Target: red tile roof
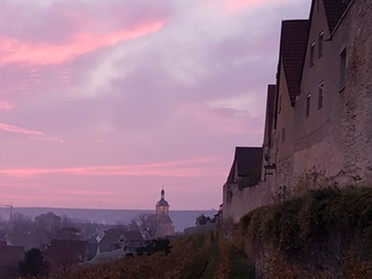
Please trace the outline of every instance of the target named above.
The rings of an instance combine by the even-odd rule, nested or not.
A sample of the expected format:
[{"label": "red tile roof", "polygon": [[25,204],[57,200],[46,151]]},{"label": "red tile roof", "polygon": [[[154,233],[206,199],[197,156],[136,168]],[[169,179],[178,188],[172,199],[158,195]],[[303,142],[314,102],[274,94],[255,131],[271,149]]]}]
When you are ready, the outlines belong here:
[{"label": "red tile roof", "polygon": [[[304,61],[306,49],[306,45],[308,36],[309,24],[309,20],[286,20],[282,22],[282,26],[280,48],[280,54],[279,63],[282,63],[287,84],[289,95],[291,101],[292,107],[295,103],[296,98],[300,93],[300,83],[301,77]],[[280,66],[279,71],[280,73]]]}]

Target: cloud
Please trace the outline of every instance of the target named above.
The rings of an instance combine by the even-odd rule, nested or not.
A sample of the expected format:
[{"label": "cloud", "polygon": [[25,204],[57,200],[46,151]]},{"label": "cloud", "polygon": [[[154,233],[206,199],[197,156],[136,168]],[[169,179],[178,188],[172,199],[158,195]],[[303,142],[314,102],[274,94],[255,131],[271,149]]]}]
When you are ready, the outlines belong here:
[{"label": "cloud", "polygon": [[6,132],[22,134],[29,135],[43,136],[44,135],[42,132],[38,131],[29,130],[12,125],[7,124],[3,123],[0,123],[0,130]]},{"label": "cloud", "polygon": [[285,4],[294,0],[223,0],[225,8],[226,11],[228,15],[232,15],[238,12],[245,11],[243,10],[249,9],[256,8],[260,6],[267,5],[272,5]]},{"label": "cloud", "polygon": [[[3,0],[0,12],[0,17],[4,24],[0,24],[0,99],[6,101],[0,104],[2,141],[1,176],[4,192],[23,184],[12,197],[15,202],[25,197],[33,197],[21,205],[97,206],[97,202],[83,200],[87,191],[110,192],[116,194],[104,206],[120,208],[128,206],[134,208],[152,206],[154,197],[148,193],[153,191],[157,197],[159,185],[164,183],[174,188],[168,194],[174,194],[172,206],[190,209],[217,206],[220,199],[221,187],[229,170],[236,145],[261,145],[262,141],[263,121],[267,83],[275,81],[280,22],[283,18],[307,16],[309,0],[244,0],[189,0],[185,1],[157,0],[156,5],[148,0]],[[64,192],[76,191],[76,197],[63,197]],[[195,200],[195,193],[209,198]],[[41,187],[36,191],[31,184]],[[55,195],[57,200],[47,200]],[[182,158],[197,158],[186,161]]]},{"label": "cloud", "polygon": [[138,165],[116,166],[77,167],[67,168],[30,168],[8,169],[4,169],[0,170],[0,174],[17,177],[24,177],[24,178],[42,175],[58,174],[92,176],[164,176],[187,177],[225,175],[225,173],[220,170],[214,169],[209,169],[207,164],[205,167],[204,164],[212,163],[216,161],[216,158],[197,158],[195,159],[183,160],[170,162]]},{"label": "cloud", "polygon": [[9,110],[13,109],[13,105],[8,102],[4,101],[0,101],[0,110],[5,110],[9,111]]},{"label": "cloud", "polygon": [[71,60],[78,56],[95,50],[102,47],[108,46],[112,46],[120,42],[132,39],[158,31],[163,26],[164,22],[159,21],[139,25],[130,30],[121,30],[101,36],[87,33],[76,34],[72,42],[66,44],[54,45],[47,43],[30,43],[8,38],[0,37],[0,43],[3,54],[0,58],[0,64],[6,64],[18,62],[20,63],[41,64],[60,64]]}]

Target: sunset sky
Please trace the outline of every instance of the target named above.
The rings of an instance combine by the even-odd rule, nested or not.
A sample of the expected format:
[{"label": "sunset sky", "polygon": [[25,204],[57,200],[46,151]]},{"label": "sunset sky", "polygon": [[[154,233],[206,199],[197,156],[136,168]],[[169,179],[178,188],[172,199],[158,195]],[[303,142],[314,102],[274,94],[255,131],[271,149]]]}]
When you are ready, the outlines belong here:
[{"label": "sunset sky", "polygon": [[131,209],[152,209],[159,198],[163,184],[171,209],[217,209],[222,199],[222,188],[232,163],[235,146],[261,146],[267,84],[275,82],[281,19],[308,18],[310,0],[55,0],[2,0],[0,12],[0,140],[1,148],[0,171],[0,203],[16,206]]}]

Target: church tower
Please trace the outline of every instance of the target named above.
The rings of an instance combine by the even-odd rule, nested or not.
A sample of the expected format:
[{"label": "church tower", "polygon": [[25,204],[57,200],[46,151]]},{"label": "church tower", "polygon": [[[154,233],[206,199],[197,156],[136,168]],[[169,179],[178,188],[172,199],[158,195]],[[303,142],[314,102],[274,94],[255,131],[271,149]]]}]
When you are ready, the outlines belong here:
[{"label": "church tower", "polygon": [[161,191],[161,197],[159,201],[157,202],[156,207],[156,213],[157,217],[160,217],[164,215],[168,215],[169,213],[169,205],[167,201],[165,199],[165,192],[163,188]]}]

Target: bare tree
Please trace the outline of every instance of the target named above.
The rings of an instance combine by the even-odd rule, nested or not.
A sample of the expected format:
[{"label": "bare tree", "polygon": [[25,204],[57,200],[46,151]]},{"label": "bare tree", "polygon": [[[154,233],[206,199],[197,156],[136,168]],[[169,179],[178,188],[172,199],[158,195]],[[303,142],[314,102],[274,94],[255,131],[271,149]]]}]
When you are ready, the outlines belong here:
[{"label": "bare tree", "polygon": [[132,219],[128,226],[129,229],[134,230],[138,230],[143,232],[147,232],[152,238],[155,235],[156,231],[156,221],[151,218],[152,215],[143,213],[138,215]]}]

